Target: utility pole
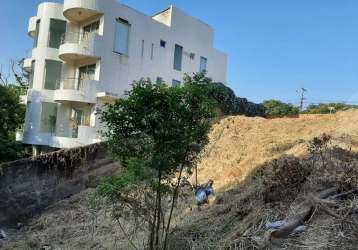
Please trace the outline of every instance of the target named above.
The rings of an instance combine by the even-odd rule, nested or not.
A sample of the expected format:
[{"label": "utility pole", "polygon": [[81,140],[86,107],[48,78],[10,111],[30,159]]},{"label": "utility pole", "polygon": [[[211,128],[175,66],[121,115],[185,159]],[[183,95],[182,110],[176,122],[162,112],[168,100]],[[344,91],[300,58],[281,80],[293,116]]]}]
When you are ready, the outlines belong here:
[{"label": "utility pole", "polygon": [[297,92],[298,93],[300,94],[300,109],[302,112],[304,104],[304,100],[306,100],[305,95],[304,97],[305,92],[306,92],[308,91],[304,88],[301,88],[300,92],[298,89]]}]

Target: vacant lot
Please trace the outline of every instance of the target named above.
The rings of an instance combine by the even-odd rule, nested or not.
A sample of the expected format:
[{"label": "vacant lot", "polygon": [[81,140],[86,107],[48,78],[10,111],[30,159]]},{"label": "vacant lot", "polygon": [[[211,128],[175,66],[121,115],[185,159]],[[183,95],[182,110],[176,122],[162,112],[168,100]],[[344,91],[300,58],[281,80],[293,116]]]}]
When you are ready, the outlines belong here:
[{"label": "vacant lot", "polygon": [[214,179],[216,189],[230,188],[231,184],[239,182],[245,178],[254,168],[268,161],[286,154],[291,154],[296,156],[300,156],[307,153],[307,142],[313,138],[324,133],[332,135],[334,139],[333,142],[344,148],[350,147],[354,150],[358,150],[358,110],[352,110],[330,115],[302,115],[298,118],[286,118],[274,119],[252,118],[240,116],[228,117],[215,124],[210,135],[210,144],[207,146],[205,154],[199,166],[198,179],[199,183],[205,182],[209,179]]}]

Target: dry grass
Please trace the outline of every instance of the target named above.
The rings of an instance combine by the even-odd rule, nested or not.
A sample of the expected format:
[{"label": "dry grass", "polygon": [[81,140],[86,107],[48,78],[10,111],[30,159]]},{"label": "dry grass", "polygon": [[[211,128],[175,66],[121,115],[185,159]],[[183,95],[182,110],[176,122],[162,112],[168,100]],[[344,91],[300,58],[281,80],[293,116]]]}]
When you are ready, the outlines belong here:
[{"label": "dry grass", "polygon": [[282,220],[298,213],[302,205],[314,194],[331,187],[338,187],[339,192],[358,187],[358,154],[337,148],[329,149],[323,153],[324,161],[319,153],[302,157],[284,156],[276,160],[268,162],[261,166],[236,187],[221,194],[211,206],[200,212],[195,212],[183,217],[173,234],[184,244],[190,245],[190,249],[288,249],[296,250],[307,249],[356,249],[356,243],[358,239],[358,197],[352,195],[341,200],[335,200],[327,204],[316,204],[315,211],[307,224],[304,232],[291,235],[286,239],[270,241],[265,240],[268,231],[265,227],[266,222],[271,221]]},{"label": "dry grass", "polygon": [[[193,197],[182,200],[175,215],[170,249],[233,249],[257,249],[264,245],[265,225],[267,221],[281,220],[296,211],[296,207],[305,199],[308,193],[315,192],[335,185],[342,190],[358,186],[358,155],[349,151],[358,149],[358,111],[348,111],[332,115],[306,115],[296,119],[287,118],[270,120],[260,118],[230,117],[224,119],[215,125],[210,135],[211,141],[206,150],[200,166],[199,182],[205,182],[210,178],[215,180],[215,188],[223,190],[209,206],[198,212]],[[99,204],[92,210],[89,197],[93,190],[89,190],[52,206],[39,217],[33,219],[24,232],[9,232],[11,240],[6,249],[40,249],[46,245],[50,249],[131,249],[124,237],[117,223],[113,221],[107,209]],[[287,239],[268,246],[264,249],[355,249],[358,238],[358,197],[351,196],[338,206],[329,208],[342,219],[329,216],[319,206],[303,233],[292,235]],[[333,135],[331,146],[337,145],[345,149],[328,150],[324,155],[327,160],[322,162],[320,155],[308,155],[307,144],[313,137],[326,133]]]},{"label": "dry grass", "polygon": [[202,160],[198,167],[199,171],[198,178],[199,183],[203,183],[210,179],[214,180],[216,189],[224,190],[231,187],[233,183],[237,183],[245,179],[254,168],[270,160],[277,158],[286,154],[297,156],[301,156],[307,153],[307,142],[313,138],[324,133],[333,135],[335,144],[345,147],[348,145],[354,150],[358,150],[358,110],[352,110],[330,115],[302,115],[298,118],[286,118],[274,119],[252,118],[242,116],[228,117],[215,124],[210,135],[210,143],[207,147]]}]

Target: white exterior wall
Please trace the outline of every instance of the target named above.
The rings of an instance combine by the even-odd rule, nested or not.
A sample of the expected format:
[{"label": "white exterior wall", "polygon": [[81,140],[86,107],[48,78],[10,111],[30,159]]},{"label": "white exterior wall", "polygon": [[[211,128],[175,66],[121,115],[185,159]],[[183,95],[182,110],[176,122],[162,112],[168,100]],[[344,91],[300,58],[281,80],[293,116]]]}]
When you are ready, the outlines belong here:
[{"label": "white exterior wall", "polygon": [[[152,17],[147,16],[127,6],[118,3],[113,0],[65,0],[64,5],[52,3],[43,3],[39,5],[37,16],[30,18],[28,32],[32,37],[36,26],[36,20],[41,19],[40,29],[37,48],[33,48],[31,60],[36,60],[33,84],[33,88],[28,91],[27,101],[31,101],[31,109],[22,139],[23,143],[56,147],[70,147],[82,145],[99,141],[101,137],[97,131],[102,128],[98,118],[95,114],[95,110],[102,106],[104,102],[112,101],[111,96],[123,96],[124,91],[129,89],[132,82],[143,77],[150,77],[155,82],[158,76],[171,86],[173,79],[181,81],[185,72],[191,74],[199,71],[201,55],[207,59],[207,75],[215,81],[226,83],[226,76],[227,60],[226,55],[213,48],[213,29],[206,24],[187,15],[179,9],[172,7]],[[78,66],[96,63],[95,80],[85,83],[85,88],[80,90],[70,90],[66,89],[50,90],[43,89],[46,59],[61,61],[60,56],[63,60],[62,78],[78,77]],[[66,33],[73,32],[79,32],[84,25],[100,19],[100,27],[97,35],[93,36],[85,43],[68,42],[61,45],[59,49],[48,48],[50,18],[58,19],[67,21]],[[129,46],[129,52],[127,57],[113,52],[116,18],[126,19],[130,23]],[[41,102],[58,102],[58,108],[55,134],[40,133]],[[90,126],[78,126],[78,138],[71,138],[71,129],[70,125],[71,107],[86,105],[92,110]],[[175,43],[183,47],[182,70],[178,71],[173,69]],[[79,22],[74,15],[79,7],[85,16],[92,15],[88,20]],[[64,58],[69,54],[79,54],[83,60],[79,61]],[[160,40],[166,41],[166,48],[160,47]],[[189,58],[189,53],[195,53],[194,61]],[[142,57],[142,40],[144,40],[144,53]],[[151,60],[151,48],[154,44],[153,57]],[[60,86],[67,86],[65,79]],[[29,68],[29,62],[25,67]]]}]

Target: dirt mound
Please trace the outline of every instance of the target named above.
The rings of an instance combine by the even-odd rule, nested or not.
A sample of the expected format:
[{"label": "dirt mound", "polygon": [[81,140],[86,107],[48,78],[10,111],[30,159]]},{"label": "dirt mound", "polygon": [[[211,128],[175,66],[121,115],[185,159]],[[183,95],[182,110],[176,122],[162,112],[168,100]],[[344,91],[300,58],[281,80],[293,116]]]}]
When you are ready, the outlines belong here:
[{"label": "dirt mound", "polygon": [[[353,110],[332,115],[306,115],[299,118],[287,118],[268,120],[260,118],[228,117],[217,123],[210,134],[210,142],[205,151],[199,169],[199,182],[205,182],[209,179],[215,179],[215,188],[223,190],[210,205],[200,211],[196,209],[193,195],[189,193],[191,200],[181,200],[173,221],[173,233],[171,237],[171,249],[297,249],[357,249],[356,244],[358,237],[358,190],[358,154],[353,152],[358,149],[358,111]],[[6,230],[10,238],[3,249],[131,249],[126,240],[118,223],[113,220],[105,206],[90,197],[94,190],[88,190],[49,207],[42,215],[33,219],[22,230]],[[305,229],[299,233],[290,233],[287,239],[271,240],[271,231],[266,228],[266,223],[291,219],[302,211],[308,211],[308,220],[304,219]],[[330,188],[335,188],[335,193],[327,199],[320,199],[318,194]],[[324,133],[330,134],[328,141],[320,137],[312,139]]]},{"label": "dirt mound", "polygon": [[[237,187],[227,191],[218,197],[214,203],[205,210],[184,216],[174,232],[176,238],[190,249],[328,249],[357,249],[356,243],[358,239],[358,154],[342,149],[333,147],[312,151],[303,157],[285,156],[266,163],[259,167],[253,172]],[[284,221],[286,225],[295,221],[300,225],[305,225],[302,232],[292,233],[296,226],[284,232],[285,238],[273,237],[279,235],[281,229],[272,230],[265,227],[269,222]],[[318,195],[325,192],[324,196]]]},{"label": "dirt mound", "polygon": [[358,148],[358,110],[351,110],[330,115],[302,115],[298,118],[285,118],[275,119],[253,118],[241,116],[234,116],[225,118],[214,125],[210,135],[210,142],[199,165],[198,182],[203,183],[210,179],[214,179],[216,189],[224,190],[231,187],[234,183],[238,183],[246,178],[254,168],[268,161],[287,155],[301,156],[307,154],[307,142],[313,138],[324,133],[329,134],[333,136],[333,142],[343,148],[357,150]]}]

